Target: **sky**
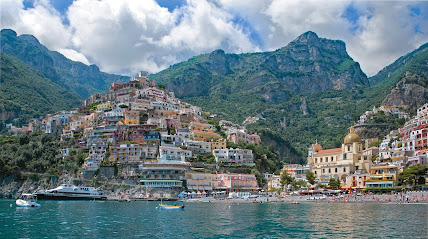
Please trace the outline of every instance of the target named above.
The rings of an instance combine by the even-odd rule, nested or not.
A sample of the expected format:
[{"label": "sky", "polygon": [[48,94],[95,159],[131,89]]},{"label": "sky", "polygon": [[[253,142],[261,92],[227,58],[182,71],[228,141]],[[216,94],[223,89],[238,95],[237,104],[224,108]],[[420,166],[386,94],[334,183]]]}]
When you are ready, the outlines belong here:
[{"label": "sky", "polygon": [[70,59],[88,64],[97,64],[102,71],[133,76],[141,70],[155,73],[179,62],[187,60],[193,56],[221,49],[228,53],[241,53],[267,51],[272,51],[285,46],[305,32],[313,31],[323,38],[343,40],[346,44],[348,53],[354,60],[360,63],[362,70],[370,77],[400,57],[416,49],[428,41],[428,2],[420,1],[342,1],[330,0],[326,1],[302,0],[107,0],[0,0],[0,29],[11,28],[19,34],[31,34],[38,38],[40,42],[52,50],[58,51]]}]

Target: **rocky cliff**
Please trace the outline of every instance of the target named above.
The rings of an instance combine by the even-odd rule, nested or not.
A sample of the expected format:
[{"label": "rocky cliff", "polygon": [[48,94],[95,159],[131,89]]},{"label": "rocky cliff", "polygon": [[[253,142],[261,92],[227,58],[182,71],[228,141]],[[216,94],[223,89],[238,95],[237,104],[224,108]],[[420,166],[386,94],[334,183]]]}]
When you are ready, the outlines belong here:
[{"label": "rocky cliff", "polygon": [[179,97],[188,97],[201,96],[209,94],[258,94],[267,102],[278,103],[289,99],[292,93],[307,94],[332,89],[340,90],[369,85],[366,75],[362,72],[358,63],[352,60],[346,51],[346,47],[343,41],[319,38],[314,32],[306,32],[285,47],[271,52],[240,54],[227,54],[221,50],[216,50],[211,53],[197,56],[186,62],[182,62],[151,76],[155,80],[166,83],[166,87],[169,91],[173,91]]},{"label": "rocky cliff", "polygon": [[412,112],[416,112],[417,108],[428,102],[428,79],[422,75],[416,74],[417,73],[406,72],[404,76],[391,91],[385,99],[381,105],[401,107]]}]

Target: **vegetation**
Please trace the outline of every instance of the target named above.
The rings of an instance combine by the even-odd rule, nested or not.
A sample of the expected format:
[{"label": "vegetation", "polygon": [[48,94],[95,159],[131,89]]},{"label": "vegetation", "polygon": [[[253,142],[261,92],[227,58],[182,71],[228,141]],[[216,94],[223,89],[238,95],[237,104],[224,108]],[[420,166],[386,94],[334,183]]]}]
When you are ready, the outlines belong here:
[{"label": "vegetation", "polygon": [[[24,135],[2,138],[0,138],[0,175],[4,177],[13,175],[17,177],[21,177],[21,175],[26,175],[30,178],[36,178],[36,175],[41,174],[47,176],[58,176],[64,173],[69,173],[74,174],[78,172],[88,154],[84,153],[79,147],[70,144],[71,141],[65,142],[61,142],[56,138],[45,134],[41,135],[37,134],[29,135]],[[70,155],[68,156],[61,157],[59,149],[63,147],[71,147]],[[13,140],[8,140],[8,138],[13,138]]]},{"label": "vegetation", "polygon": [[334,189],[339,189],[340,187],[341,182],[340,179],[331,178],[328,185]]},{"label": "vegetation", "polygon": [[262,186],[263,183],[261,175],[265,172],[274,172],[281,169],[283,167],[284,161],[280,156],[278,152],[274,150],[273,146],[266,147],[268,146],[260,146],[248,143],[249,144],[241,142],[238,144],[234,144],[230,142],[227,142],[227,148],[235,148],[248,149],[252,150],[254,157],[255,168],[250,173],[255,174],[258,180],[259,186]]},{"label": "vegetation", "polygon": [[283,171],[280,177],[280,182],[281,188],[283,188],[289,185],[293,182],[294,182],[294,177],[290,176],[286,171]]},{"label": "vegetation", "polygon": [[0,113],[7,115],[9,120],[13,118],[21,118],[17,125],[25,124],[27,118],[37,118],[56,111],[69,109],[78,105],[81,101],[76,96],[68,92],[66,89],[46,78],[39,72],[35,70],[17,58],[0,52],[1,72],[0,70],[1,77],[0,81],[1,85],[0,90]]},{"label": "vegetation", "polygon": [[4,28],[1,32],[1,51],[7,54],[18,58],[34,72],[37,72],[46,78],[62,87],[68,94],[77,96],[81,99],[85,99],[92,94],[107,91],[109,86],[114,82],[127,80],[130,77],[127,77],[100,72],[98,67],[95,65],[88,66],[80,62],[72,61],[56,51],[51,51],[41,44],[34,36],[24,34],[19,36],[12,30]]},{"label": "vegetation", "polygon": [[[275,67],[277,63],[272,59],[284,57],[291,48],[305,49],[303,44],[294,42],[288,46],[273,52],[245,54],[225,54],[219,51],[194,57],[187,61],[175,65],[161,72],[151,76],[151,78],[166,84],[169,91],[181,86],[186,88],[182,96],[188,102],[202,107],[206,111],[220,115],[224,118],[238,123],[242,122],[249,116],[261,116],[260,120],[246,127],[252,131],[274,133],[280,136],[268,143],[275,145],[276,139],[290,144],[275,149],[279,151],[281,156],[293,163],[304,163],[306,159],[307,148],[317,139],[324,148],[330,148],[339,147],[349,128],[361,114],[375,106],[379,106],[395,85],[404,75],[408,71],[424,75],[427,79],[427,69],[426,65],[428,57],[427,44],[402,58],[392,65],[387,67],[376,76],[369,79],[373,83],[370,87],[358,83],[351,89],[337,90],[331,89],[320,83],[319,88],[325,87],[317,92],[305,92],[306,84],[302,83],[303,79],[310,76],[313,72],[281,72]],[[333,53],[327,48],[320,49],[323,57],[313,61],[322,64],[322,70],[328,74],[344,72],[356,65],[350,58],[345,58],[338,64],[334,64],[329,60]],[[374,134],[369,137],[383,137],[382,132],[388,132],[403,124],[403,120],[379,115],[375,115],[370,123],[387,124],[386,126],[378,126],[380,130],[369,129]],[[298,64],[309,66],[314,62],[308,61],[303,61]],[[298,152],[294,154],[281,149],[287,149]],[[294,62],[290,58],[283,62]],[[296,87],[292,82],[300,82]]]},{"label": "vegetation", "polygon": [[306,173],[306,180],[312,185],[316,184],[315,183],[315,177],[314,173],[310,170],[309,169]]},{"label": "vegetation", "polygon": [[428,174],[428,165],[420,166],[422,165],[416,164],[418,165],[413,165],[403,170],[403,172],[399,174],[399,178],[398,176],[400,186],[401,185],[405,185],[410,186],[425,184],[426,182],[426,178]]}]

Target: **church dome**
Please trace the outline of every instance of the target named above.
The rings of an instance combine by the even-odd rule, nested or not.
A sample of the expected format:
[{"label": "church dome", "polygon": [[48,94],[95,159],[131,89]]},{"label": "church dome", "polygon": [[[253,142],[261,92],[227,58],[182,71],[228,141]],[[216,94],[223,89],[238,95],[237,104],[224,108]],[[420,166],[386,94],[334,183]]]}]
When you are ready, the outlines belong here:
[{"label": "church dome", "polygon": [[360,137],[354,132],[354,128],[352,126],[350,129],[350,132],[346,135],[344,140],[344,144],[351,144],[356,142],[360,143],[361,141]]}]

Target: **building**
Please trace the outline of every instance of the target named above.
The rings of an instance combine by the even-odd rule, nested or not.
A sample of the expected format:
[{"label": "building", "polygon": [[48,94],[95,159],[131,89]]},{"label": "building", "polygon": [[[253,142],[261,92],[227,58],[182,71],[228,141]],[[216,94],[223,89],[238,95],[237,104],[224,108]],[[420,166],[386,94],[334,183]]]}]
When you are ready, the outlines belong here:
[{"label": "building", "polygon": [[402,150],[408,150],[415,151],[415,155],[422,154],[426,154],[428,150],[428,103],[417,109],[417,114],[414,118],[407,122],[405,124],[400,130],[400,133],[402,141]]},{"label": "building", "polygon": [[371,167],[369,179],[367,181],[365,186],[368,187],[395,187],[398,183],[398,169],[396,165],[389,165],[386,164],[382,165],[376,165]]},{"label": "building", "polygon": [[353,127],[351,127],[350,132],[346,135],[341,148],[338,148],[323,150],[321,146],[317,143],[313,145],[309,150],[308,157],[308,164],[315,175],[319,183],[328,184],[331,178],[340,179],[344,184],[351,181],[346,179],[349,175],[362,174],[367,174],[370,170],[372,161],[370,155],[363,155],[363,149],[360,137],[354,132]]},{"label": "building", "polygon": [[126,111],[125,114],[124,119],[125,119],[124,123],[127,125],[138,125],[140,123],[139,120],[139,111]]},{"label": "building", "polygon": [[208,192],[213,190],[215,186],[213,178],[214,178],[213,174],[201,172],[190,171],[185,173],[185,176],[187,184],[187,189],[190,191],[204,191]]},{"label": "building", "polygon": [[211,142],[212,140],[216,141],[222,138],[221,137],[219,134],[212,132],[204,131],[192,130],[194,131],[190,131],[190,135],[192,140],[198,141],[202,141]]},{"label": "building", "polygon": [[213,153],[217,163],[221,163],[232,164],[232,163],[237,164],[254,165],[254,157],[252,151],[253,150],[243,149],[235,149],[231,148],[229,149],[217,149],[213,150]]},{"label": "building", "polygon": [[280,176],[276,175],[273,175],[272,177],[268,179],[268,191],[276,190],[281,189]]},{"label": "building", "polygon": [[289,175],[295,178],[295,180],[305,180],[306,182],[306,173],[311,170],[309,165],[291,164],[285,164],[283,167],[282,172],[286,171],[288,175]]},{"label": "building", "polygon": [[215,141],[213,139],[211,142],[211,150],[214,151],[216,149],[226,149],[227,145],[227,141],[225,139],[222,139],[218,140]]},{"label": "building", "polygon": [[237,174],[229,173],[227,174],[217,174],[214,180],[218,181],[215,189],[218,190],[224,190],[228,192],[241,192],[258,191],[259,189],[258,185],[257,180],[254,174]]},{"label": "building", "polygon": [[177,163],[155,162],[150,163],[143,163],[139,165],[139,170],[141,174],[140,180],[140,184],[148,188],[166,188],[178,190],[181,190],[183,186],[183,181],[185,178],[185,172],[189,165],[185,163]]},{"label": "building", "polygon": [[142,154],[142,146],[138,144],[122,144],[118,146],[111,146],[110,149],[110,156],[111,154],[109,161],[112,162],[117,162],[117,164],[123,164],[132,163],[137,164],[141,162],[144,158]]},{"label": "building", "polygon": [[171,161],[184,162],[190,158],[192,158],[192,151],[188,150],[185,150],[178,147],[160,146],[159,149],[160,154],[159,157],[159,161],[164,161],[169,162]]}]

